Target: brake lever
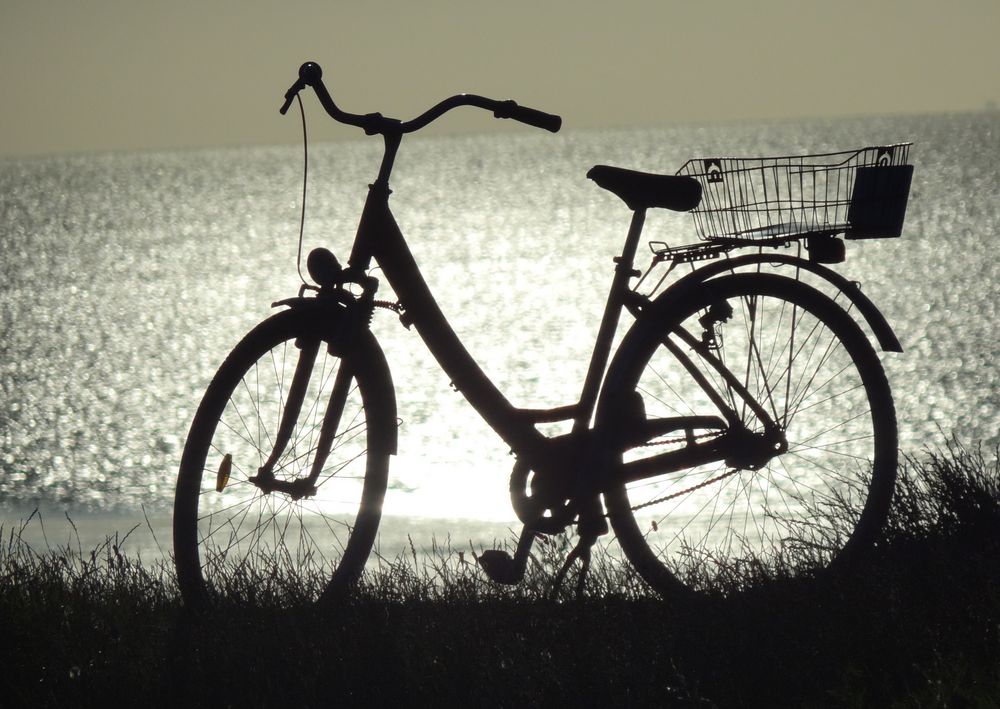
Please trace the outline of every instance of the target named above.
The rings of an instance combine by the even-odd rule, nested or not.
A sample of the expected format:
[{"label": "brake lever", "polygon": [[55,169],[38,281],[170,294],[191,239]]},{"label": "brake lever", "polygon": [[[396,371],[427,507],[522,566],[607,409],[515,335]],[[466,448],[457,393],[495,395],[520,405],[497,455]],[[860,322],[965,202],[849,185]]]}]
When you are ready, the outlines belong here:
[{"label": "brake lever", "polygon": [[297,95],[306,85],[305,81],[299,78],[285,94],[285,100],[279,111],[281,115],[285,115],[287,112],[293,100]]}]

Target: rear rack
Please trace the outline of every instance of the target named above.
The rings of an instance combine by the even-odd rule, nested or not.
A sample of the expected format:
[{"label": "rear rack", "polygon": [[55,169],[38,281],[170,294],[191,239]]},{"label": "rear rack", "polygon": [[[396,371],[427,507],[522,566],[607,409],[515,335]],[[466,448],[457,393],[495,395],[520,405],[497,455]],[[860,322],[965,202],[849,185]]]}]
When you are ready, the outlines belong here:
[{"label": "rear rack", "polygon": [[709,241],[727,243],[731,246],[780,244],[793,238],[842,234],[851,239],[897,237],[901,234],[913,169],[908,162],[909,142],[885,146],[873,146],[851,151],[808,155],[758,158],[698,158],[687,161],[676,173],[696,178],[702,185],[702,201],[692,212],[698,237]]},{"label": "rear rack", "polygon": [[706,244],[700,243],[670,247],[666,242],[658,241],[650,241],[649,246],[653,254],[653,264],[668,260],[679,264],[713,259],[732,250],[735,246],[730,243],[715,242]]}]

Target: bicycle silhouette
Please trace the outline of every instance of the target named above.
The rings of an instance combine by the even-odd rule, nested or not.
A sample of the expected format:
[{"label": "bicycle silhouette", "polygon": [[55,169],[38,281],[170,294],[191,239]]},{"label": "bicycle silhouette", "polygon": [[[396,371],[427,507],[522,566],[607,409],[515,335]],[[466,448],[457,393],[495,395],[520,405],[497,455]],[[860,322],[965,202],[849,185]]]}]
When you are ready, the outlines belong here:
[{"label": "bicycle silhouette", "polygon": [[[370,326],[374,308],[389,308],[418,333],[455,387],[517,456],[510,479],[511,505],[524,526],[514,553],[486,550],[477,560],[493,581],[513,584],[523,578],[533,540],[574,526],[579,540],[557,576],[558,583],[574,561],[581,560],[580,591],[596,539],[612,530],[626,555],[649,586],[666,595],[698,591],[705,575],[683,573],[690,560],[725,566],[748,555],[765,563],[792,552],[807,554],[819,570],[849,564],[871,545],[887,514],[897,469],[897,429],[891,393],[877,354],[858,321],[866,323],[883,350],[902,350],[884,317],[856,285],[824,265],[844,260],[844,238],[900,236],[912,171],[906,144],[800,157],[691,159],[676,175],[655,175],[602,165],[587,176],[625,202],[632,215],[578,402],[546,410],[513,407],[476,363],[441,312],[391,213],[389,179],[402,138],[459,106],[471,106],[554,132],[562,126],[559,116],[475,95],[452,96],[411,121],[343,112],[332,100],[316,63],[305,63],[280,112],[310,86],[331,118],[384,138],[384,155],[368,195],[346,268],[322,247],[309,253],[306,266],[313,281],[245,336],[221,365],[198,408],[183,451],[175,497],[174,544],[178,580],[186,603],[201,603],[234,577],[264,578],[277,560],[323,573],[326,598],[342,592],[359,579],[376,539],[397,433],[396,398],[389,368]],[[633,266],[647,209],[692,211],[702,242],[676,247],[652,241],[653,261],[644,273]],[[377,301],[373,264],[379,267],[399,301]],[[623,310],[635,319],[612,356],[613,339]],[[538,425],[562,422],[570,432],[546,437]],[[805,273],[837,291],[834,299],[804,281]],[[657,296],[640,294],[639,285],[656,281]]]}]

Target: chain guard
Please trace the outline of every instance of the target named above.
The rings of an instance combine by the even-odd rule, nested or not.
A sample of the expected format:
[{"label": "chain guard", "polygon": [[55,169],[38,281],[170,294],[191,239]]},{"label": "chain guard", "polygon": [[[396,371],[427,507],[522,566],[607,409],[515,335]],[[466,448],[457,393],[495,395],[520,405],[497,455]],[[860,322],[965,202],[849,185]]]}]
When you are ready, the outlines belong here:
[{"label": "chain guard", "polygon": [[512,507],[520,521],[530,530],[544,534],[557,534],[571,524],[576,515],[575,506],[571,500],[562,500],[557,504],[545,503],[536,495],[531,494],[534,480],[532,473],[525,462],[519,460],[515,464],[511,474],[509,487]]}]

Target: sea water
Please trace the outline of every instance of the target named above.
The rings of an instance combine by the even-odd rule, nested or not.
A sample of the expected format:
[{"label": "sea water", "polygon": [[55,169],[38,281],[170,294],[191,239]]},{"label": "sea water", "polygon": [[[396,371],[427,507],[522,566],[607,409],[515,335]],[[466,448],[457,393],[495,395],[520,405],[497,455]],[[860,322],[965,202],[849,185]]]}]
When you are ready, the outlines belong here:
[{"label": "sea water", "polygon": [[[992,450],[1000,440],[1000,340],[997,336],[1000,228],[1000,112],[975,114],[675,127],[661,129],[548,133],[515,131],[485,136],[406,138],[397,159],[390,205],[443,310],[468,348],[503,393],[517,406],[548,407],[572,403],[578,396],[630,213],[623,203],[584,178],[590,166],[603,163],[652,172],[673,172],[690,156],[802,154],[909,141],[915,172],[902,238],[848,243],[847,261],[837,266],[879,306],[903,344],[904,352],[882,356],[896,402],[902,452],[918,455],[952,437]],[[152,520],[166,549],[174,480],[187,429],[204,389],[227,352],[249,328],[272,312],[271,302],[295,295],[300,284],[296,263],[303,174],[301,148],[295,146],[134,154],[89,155],[0,161],[0,517],[8,529],[37,506],[58,521],[68,515],[98,536]],[[373,326],[392,368],[401,422],[399,453],[391,462],[384,534],[399,540],[408,532],[457,539],[502,535],[517,524],[508,502],[507,479],[514,460],[500,440],[452,388],[418,338],[387,311],[378,311]],[[371,140],[311,146],[303,254],[322,244],[346,260],[367,188],[377,171],[381,145]],[[689,215],[650,212],[643,237],[678,244],[697,241]]]}]

